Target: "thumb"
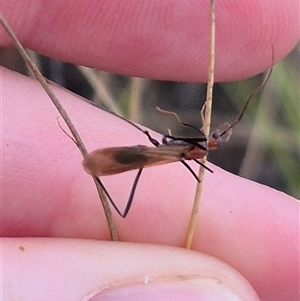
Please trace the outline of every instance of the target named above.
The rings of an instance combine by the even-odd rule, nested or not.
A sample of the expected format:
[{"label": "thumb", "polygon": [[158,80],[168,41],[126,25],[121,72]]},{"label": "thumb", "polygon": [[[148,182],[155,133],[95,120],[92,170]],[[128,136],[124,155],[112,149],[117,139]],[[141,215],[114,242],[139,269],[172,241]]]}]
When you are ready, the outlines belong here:
[{"label": "thumb", "polygon": [[196,252],[172,247],[143,244],[108,242],[74,239],[32,238],[3,238],[3,283],[5,288],[3,295],[5,300],[68,300],[184,300],[234,300],[259,300],[251,285],[237,272],[226,264],[212,257]]}]

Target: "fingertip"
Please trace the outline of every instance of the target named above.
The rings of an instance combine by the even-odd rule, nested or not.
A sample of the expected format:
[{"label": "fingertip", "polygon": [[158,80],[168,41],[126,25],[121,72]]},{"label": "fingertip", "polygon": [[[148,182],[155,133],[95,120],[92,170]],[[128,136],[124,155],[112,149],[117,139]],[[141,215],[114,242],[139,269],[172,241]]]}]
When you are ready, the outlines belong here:
[{"label": "fingertip", "polygon": [[[3,12],[25,46],[51,57],[120,74],[157,79],[183,81],[207,81],[207,75],[210,23],[208,1],[185,1],[183,6],[180,2],[166,1],[143,1],[143,5],[137,5],[130,1],[115,2],[107,1],[98,1],[78,2],[75,6],[73,1],[56,2],[40,1],[27,1],[11,6],[4,2]],[[271,66],[271,44],[275,50],[275,63],[292,50],[299,38],[298,19],[299,9],[297,0],[288,1],[280,0],[271,4],[263,0],[245,1],[231,1],[218,2],[216,6],[216,66],[215,75],[216,81],[230,81],[245,78],[263,71]],[[23,14],[25,6],[31,14]],[[3,45],[8,41],[4,34]]]}]

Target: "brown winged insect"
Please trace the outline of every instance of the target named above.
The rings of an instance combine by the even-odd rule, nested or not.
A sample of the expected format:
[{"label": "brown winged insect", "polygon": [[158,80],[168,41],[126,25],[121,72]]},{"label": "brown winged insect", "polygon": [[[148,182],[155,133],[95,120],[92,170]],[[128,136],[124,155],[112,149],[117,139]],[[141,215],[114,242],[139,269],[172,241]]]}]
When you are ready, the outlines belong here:
[{"label": "brown winged insect", "polygon": [[98,149],[89,153],[83,161],[83,166],[86,172],[94,176],[106,176],[121,173],[128,171],[137,169],[138,171],[133,183],[127,204],[123,213],[118,208],[112,199],[105,187],[101,185],[112,205],[120,216],[126,217],[130,209],[139,179],[144,168],[154,166],[175,162],[180,162],[189,170],[195,179],[199,182],[198,177],[186,161],[191,160],[202,166],[209,171],[214,172],[197,160],[207,155],[209,150],[218,148],[222,143],[227,142],[231,134],[232,129],[242,118],[250,101],[265,85],[271,75],[272,67],[261,84],[248,98],[237,120],[231,124],[225,123],[222,125],[207,138],[201,130],[189,124],[181,122],[179,118],[175,113],[169,112],[175,116],[182,125],[194,129],[196,133],[195,137],[188,138],[182,137],[177,137],[170,135],[163,135],[161,144],[158,140],[151,137],[150,133],[146,130],[142,129],[131,121],[124,119],[147,136],[149,140],[154,146],[150,147],[144,145],[140,145],[124,147],[113,147]]},{"label": "brown winged insect", "polygon": [[202,131],[195,127],[185,123],[181,124],[185,126],[191,127],[197,131],[199,137],[190,138],[176,137],[169,135],[164,135],[162,139],[162,143],[152,137],[147,130],[143,130],[134,124],[133,125],[145,134],[154,147],[150,147],[142,145],[131,146],[127,147],[114,147],[98,149],[88,154],[83,161],[83,165],[86,172],[95,176],[106,176],[121,173],[126,171],[138,169],[138,172],[135,178],[125,210],[122,214],[104,187],[104,190],[111,203],[120,216],[125,217],[129,212],[137,185],[143,168],[170,163],[175,162],[180,162],[191,172],[195,179],[199,182],[198,177],[189,165],[184,161],[192,160],[211,172],[213,171],[196,160],[202,158],[207,155],[209,149],[218,148],[221,143],[225,141],[223,137],[227,133],[232,131],[230,130],[222,133],[222,137],[218,132],[214,132],[208,140]]}]

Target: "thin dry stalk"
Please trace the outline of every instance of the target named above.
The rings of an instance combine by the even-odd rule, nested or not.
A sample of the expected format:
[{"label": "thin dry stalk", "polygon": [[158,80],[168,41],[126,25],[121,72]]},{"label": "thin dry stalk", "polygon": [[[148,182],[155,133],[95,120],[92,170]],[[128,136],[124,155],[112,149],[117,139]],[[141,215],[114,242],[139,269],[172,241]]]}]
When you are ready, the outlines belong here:
[{"label": "thin dry stalk", "polygon": [[[75,140],[73,140],[84,157],[87,155],[87,151],[79,134],[75,128],[69,117],[67,113],[53,92],[46,80],[32,61],[28,55],[6,20],[1,13],[0,16],[0,21],[8,34],[12,39],[15,45],[19,51],[23,58],[26,64],[30,70],[34,75],[50,98],[67,125]],[[118,240],[118,236],[115,224],[113,219],[111,210],[108,202],[106,196],[103,191],[103,185],[99,179],[99,182],[93,177],[100,198],[104,209],[110,232],[111,238],[113,240]]]},{"label": "thin dry stalk", "polygon": [[[211,5],[210,3],[211,11],[210,9],[211,15],[210,47],[209,51],[210,57],[209,56],[208,78],[207,91],[206,96],[206,100],[204,106],[202,110],[203,114],[203,127],[202,129],[206,137],[209,137],[210,127],[211,121],[212,99],[214,80],[215,53],[215,1],[211,0]],[[197,185],[194,200],[188,231],[185,243],[185,248],[190,249],[192,244],[193,239],[195,232],[200,204],[202,190],[203,186],[204,174],[205,169],[201,165],[200,167],[198,177],[200,181]],[[205,165],[207,158],[206,155],[200,162]]]}]

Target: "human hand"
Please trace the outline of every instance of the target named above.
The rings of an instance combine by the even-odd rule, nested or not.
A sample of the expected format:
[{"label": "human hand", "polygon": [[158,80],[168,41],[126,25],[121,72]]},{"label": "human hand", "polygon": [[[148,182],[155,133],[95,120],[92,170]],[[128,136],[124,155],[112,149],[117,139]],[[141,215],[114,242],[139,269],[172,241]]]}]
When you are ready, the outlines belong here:
[{"label": "human hand", "polygon": [[[206,174],[200,216],[193,247],[199,254],[188,251],[171,249],[162,245],[158,246],[139,244],[129,245],[95,241],[108,239],[107,226],[91,178],[83,172],[79,152],[59,128],[56,121],[57,113],[37,83],[3,69],[2,74],[3,123],[2,236],[17,237],[3,240],[5,271],[10,273],[9,293],[22,293],[31,300],[44,298],[55,290],[56,299],[73,300],[97,292],[106,292],[105,288],[127,283],[134,284],[144,282],[166,284],[165,279],[173,281],[168,290],[178,295],[174,288],[182,283],[186,289],[187,281],[178,282],[178,274],[189,280],[196,275],[200,280],[197,298],[205,279],[217,279],[246,300],[255,300],[255,296],[244,279],[227,266],[200,253],[210,254],[228,263],[242,274],[252,285],[262,300],[295,300],[297,296],[298,276],[298,203],[292,198],[268,188],[229,174],[215,167],[213,175]],[[207,67],[207,46],[201,37],[209,33],[209,24],[201,24],[201,3],[186,13],[188,22],[175,21],[181,17],[180,10],[174,15],[163,14],[170,9],[176,10],[176,4],[163,8],[162,0],[142,13],[136,13],[144,7],[135,7],[124,1],[114,8],[111,1],[77,4],[65,2],[57,14],[61,1],[35,11],[37,3],[30,0],[27,7],[23,0],[22,7],[29,8],[26,17],[20,14],[21,6],[11,9],[3,4],[2,11],[25,46],[57,58],[118,72],[155,78],[191,81],[205,79]],[[120,237],[123,241],[182,246],[187,227],[195,185],[188,173],[182,170],[179,163],[144,170],[131,212],[125,220],[116,217]],[[246,34],[241,25],[238,34],[236,24],[226,21],[225,7],[217,6],[218,23],[226,25],[226,35],[219,34],[217,50],[217,80],[247,77],[268,67],[270,56],[269,45],[273,43],[277,59],[283,57],[292,47],[298,38],[295,24],[298,14],[292,2],[278,1],[266,9],[263,21],[270,19],[283,22],[263,26],[254,17],[244,26],[252,30]],[[76,99],[70,94],[55,88],[56,95],[61,100],[90,150],[115,144],[126,145],[147,144],[147,139],[133,128],[112,116]],[[106,177],[105,182],[121,208],[127,197],[133,174],[123,174],[115,187],[116,177]],[[253,14],[245,8],[238,12],[240,19],[259,14],[252,0]],[[37,278],[44,280],[49,291],[42,285],[29,293],[29,289],[36,285]],[[61,237],[94,239],[90,241],[80,239],[68,240]],[[167,23],[152,22],[159,16]],[[128,20],[131,26],[115,26]],[[188,37],[178,34],[179,30],[190,33]],[[171,56],[169,42],[177,55]],[[35,239],[24,236],[56,237]],[[9,39],[3,38],[2,45],[8,45]],[[218,284],[206,290],[211,294]],[[147,44],[142,43],[141,37],[146,37]],[[122,15],[115,24],[118,12]],[[156,288],[161,294],[163,288]],[[47,6],[50,2],[40,2]],[[249,39],[253,43],[247,47]],[[132,289],[125,287],[127,293]]]}]

